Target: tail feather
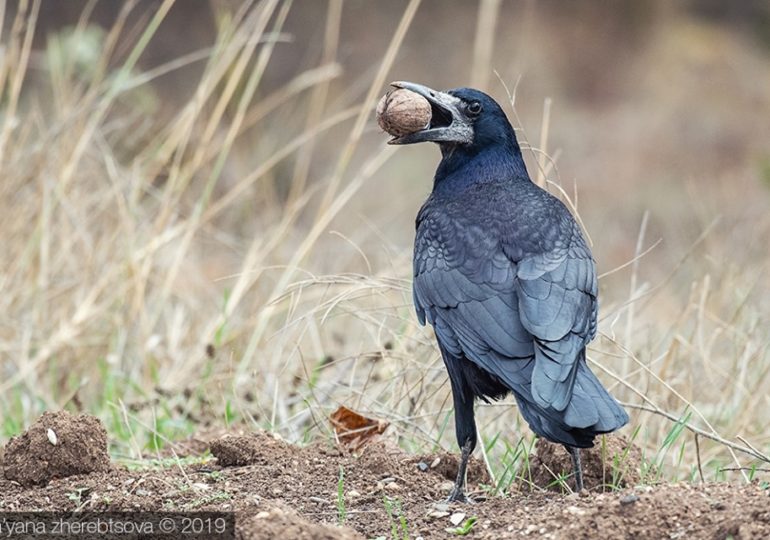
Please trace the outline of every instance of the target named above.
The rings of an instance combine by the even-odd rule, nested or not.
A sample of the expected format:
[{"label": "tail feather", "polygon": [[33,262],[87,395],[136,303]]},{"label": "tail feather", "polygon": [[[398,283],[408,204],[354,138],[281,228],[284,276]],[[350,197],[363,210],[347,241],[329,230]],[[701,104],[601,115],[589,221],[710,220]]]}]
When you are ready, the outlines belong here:
[{"label": "tail feather", "polygon": [[[573,391],[573,398],[566,411],[564,420],[567,425],[579,428],[588,428],[597,433],[607,433],[617,430],[628,422],[629,418],[627,413],[617,401],[607,391],[581,358],[578,365],[578,370]],[[589,400],[598,413],[596,421],[591,426],[583,426],[580,422],[581,417],[579,410],[575,411],[583,400]]]},{"label": "tail feather", "polygon": [[544,408],[538,405],[529,391],[530,387],[518,387],[514,392],[522,415],[536,433],[552,441],[582,448],[593,446],[593,440],[597,435],[615,431],[627,423],[629,419],[627,413],[602,385],[581,357],[578,364],[571,400],[565,411],[558,411],[552,408]]}]

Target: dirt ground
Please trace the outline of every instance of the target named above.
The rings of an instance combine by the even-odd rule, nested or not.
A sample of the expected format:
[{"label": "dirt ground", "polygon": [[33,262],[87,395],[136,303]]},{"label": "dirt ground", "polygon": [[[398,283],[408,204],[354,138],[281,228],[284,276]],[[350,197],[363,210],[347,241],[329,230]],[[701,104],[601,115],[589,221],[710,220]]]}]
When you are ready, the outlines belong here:
[{"label": "dirt ground", "polygon": [[[298,448],[268,433],[232,432],[209,441],[199,438],[178,446],[194,453],[209,448],[216,458],[185,467],[180,464],[132,471],[115,465],[105,467],[100,457],[104,446],[100,426],[76,416],[70,426],[64,425],[66,418],[44,415],[29,431],[6,444],[0,484],[0,511],[71,510],[201,510],[236,511],[236,537],[244,539],[289,538],[321,539],[396,538],[455,538],[459,532],[456,527],[476,518],[466,537],[479,539],[532,538],[569,539],[575,538],[640,539],[680,538],[743,539],[770,537],[770,494],[756,485],[707,484],[703,485],[675,484],[626,488],[618,492],[601,492],[608,472],[594,463],[596,453],[584,457],[588,490],[578,495],[537,489],[521,490],[504,497],[485,497],[478,484],[489,481],[482,463],[473,462],[468,476],[475,505],[443,504],[458,464],[452,454],[411,456],[385,442],[373,442],[354,455],[324,443]],[[90,474],[81,474],[81,465],[71,463],[70,430],[75,424],[93,432],[93,451],[82,451],[83,460],[98,463]],[[539,457],[531,459],[534,482],[543,469],[559,469],[562,456],[555,448],[538,444]],[[56,452],[69,452],[59,474],[55,473]],[[91,435],[81,433],[72,444],[82,445]],[[47,426],[56,421],[55,436],[49,436]],[[18,468],[27,456],[34,467]],[[630,460],[636,459],[631,451],[623,453]],[[339,499],[341,470],[343,501]],[[600,451],[613,451],[613,442]],[[634,479],[628,476],[625,482],[632,486]]]}]

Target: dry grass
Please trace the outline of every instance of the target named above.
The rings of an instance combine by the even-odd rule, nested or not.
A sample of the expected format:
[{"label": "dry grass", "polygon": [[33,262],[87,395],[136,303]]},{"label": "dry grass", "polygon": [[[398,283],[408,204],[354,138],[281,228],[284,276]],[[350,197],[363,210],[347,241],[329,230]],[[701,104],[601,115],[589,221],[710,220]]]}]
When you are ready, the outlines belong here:
[{"label": "dry grass", "polygon": [[[3,437],[13,435],[45,409],[76,408],[99,414],[109,425],[117,455],[137,458],[202,425],[243,421],[274,429],[299,442],[329,431],[326,415],[340,404],[392,421],[402,444],[413,449],[437,445],[454,448],[448,384],[430,331],[418,326],[411,306],[409,237],[395,241],[382,231],[391,225],[384,213],[366,214],[382,193],[376,184],[386,176],[405,175],[406,168],[429,171],[434,154],[416,166],[411,153],[394,158],[394,150],[367,139],[373,104],[386,83],[419,2],[410,1],[359,98],[334,96],[342,3],[329,2],[321,61],[270,93],[259,90],[289,11],[300,7],[274,0],[218,11],[218,38],[211,48],[143,73],[136,64],[174,1],[168,0],[149,16],[138,34],[123,27],[133,2],[111,30],[102,34],[83,16],[81,24],[50,39],[44,51],[31,50],[38,3],[31,2],[2,37],[6,50],[0,69],[0,224],[4,240],[0,281],[0,397]],[[747,208],[732,191],[724,198],[719,185],[662,208],[697,217],[695,239],[659,224],[653,233],[646,217],[637,235],[626,234],[610,220],[629,221],[634,209],[619,208],[616,190],[595,189],[589,196],[589,208],[609,207],[607,222],[586,224],[599,251],[618,263],[617,271],[603,264],[601,334],[589,353],[602,377],[633,411],[630,430],[664,478],[749,478],[770,452],[768,318],[767,252],[755,244],[737,245],[733,237],[747,231],[770,231],[765,190]],[[478,408],[491,467],[499,472],[522,458],[514,441],[532,438],[510,402]],[[556,122],[546,101],[537,152],[520,136],[537,167],[536,176],[580,210],[574,185],[559,178],[558,152],[544,153]],[[191,98],[160,114],[153,78],[201,59],[206,67]],[[499,2],[480,2],[479,34],[491,34]],[[491,42],[480,35],[473,55],[491,63]],[[395,214],[408,216],[419,202],[411,199]],[[626,246],[619,258],[601,245]],[[475,66],[474,77],[484,85],[486,71]],[[736,186],[749,185],[739,172]],[[743,211],[758,218],[747,224]]]}]

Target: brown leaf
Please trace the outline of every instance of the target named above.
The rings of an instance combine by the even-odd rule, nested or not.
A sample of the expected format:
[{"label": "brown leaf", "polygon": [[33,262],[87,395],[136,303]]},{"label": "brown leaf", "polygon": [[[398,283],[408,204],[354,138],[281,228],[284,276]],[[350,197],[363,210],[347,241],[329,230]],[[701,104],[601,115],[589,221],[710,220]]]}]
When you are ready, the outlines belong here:
[{"label": "brown leaf", "polygon": [[389,425],[389,423],[383,420],[377,420],[368,418],[344,406],[340,406],[335,412],[331,414],[330,419],[339,441],[347,448],[354,451],[362,447],[384,432]]}]

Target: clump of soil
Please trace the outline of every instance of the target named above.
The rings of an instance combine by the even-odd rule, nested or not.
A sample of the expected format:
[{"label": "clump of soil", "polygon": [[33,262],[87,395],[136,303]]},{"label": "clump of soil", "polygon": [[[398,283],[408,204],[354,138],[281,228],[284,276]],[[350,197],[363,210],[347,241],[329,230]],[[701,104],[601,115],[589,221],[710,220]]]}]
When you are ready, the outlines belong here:
[{"label": "clump of soil", "polygon": [[[453,453],[444,452],[432,455],[424,455],[412,460],[421,470],[425,465],[448,480],[454,482],[457,476],[460,459],[460,451]],[[492,482],[487,469],[483,461],[476,459],[472,457],[469,461],[467,471],[467,478],[468,482],[488,485]]]},{"label": "clump of soil", "polygon": [[100,420],[93,416],[85,414],[76,416],[66,411],[44,412],[24,433],[12,438],[5,447],[3,461],[5,478],[17,482],[23,486],[45,485],[52,479],[109,470],[111,466],[107,448],[107,436],[106,431]]},{"label": "clump of soil", "polygon": [[[641,481],[642,454],[640,449],[622,436],[606,435],[596,439],[594,448],[581,449],[581,457],[584,485],[587,490],[617,489],[636,485]],[[540,438],[536,442],[534,455],[530,457],[532,481],[536,486],[547,489],[562,490],[557,478],[571,476],[567,482],[570,487],[575,485],[571,477],[573,469],[570,455],[562,445],[552,443]]]},{"label": "clump of soil", "polygon": [[219,466],[235,466],[256,465],[264,462],[269,456],[265,450],[283,444],[280,439],[261,431],[240,435],[231,435],[227,434],[211,442],[210,447],[212,454],[217,458]]}]

